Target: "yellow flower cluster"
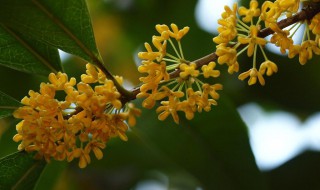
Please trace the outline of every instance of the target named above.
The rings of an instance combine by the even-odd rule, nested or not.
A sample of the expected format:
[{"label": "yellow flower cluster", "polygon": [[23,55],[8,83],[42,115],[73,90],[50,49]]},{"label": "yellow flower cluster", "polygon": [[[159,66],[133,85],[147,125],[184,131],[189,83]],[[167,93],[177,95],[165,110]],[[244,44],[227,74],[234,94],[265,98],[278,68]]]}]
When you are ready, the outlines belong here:
[{"label": "yellow flower cluster", "polygon": [[[300,0],[277,0],[273,2],[265,1],[262,5],[260,10],[257,0],[250,0],[250,8],[240,7],[239,9],[236,2],[232,8],[225,6],[225,10],[221,15],[221,19],[217,20],[220,25],[218,29],[219,35],[213,38],[213,40],[217,45],[216,54],[219,56],[218,61],[219,64],[226,64],[228,67],[228,72],[231,74],[239,71],[239,64],[237,61],[237,57],[244,52],[247,51],[247,56],[249,57],[253,56],[253,61],[252,68],[240,74],[238,78],[242,80],[249,78],[248,83],[250,85],[256,84],[257,80],[261,85],[265,85],[264,75],[270,76],[278,71],[278,68],[276,64],[268,59],[264,50],[264,46],[268,43],[274,44],[280,48],[280,52],[284,54],[287,53],[289,58],[293,58],[295,55],[299,55],[299,60],[301,64],[305,64],[307,60],[311,59],[313,53],[320,55],[319,43],[320,14],[316,15],[311,21],[309,25],[305,30],[301,45],[299,44],[294,45],[292,37],[300,26],[303,24],[297,23],[287,30],[283,29],[280,29],[277,23],[282,15],[289,17],[298,11],[300,4]],[[261,29],[261,22],[264,22],[264,26],[269,27],[274,31],[274,33],[269,41],[258,36]],[[256,61],[258,47],[260,49],[265,60],[258,68]],[[315,36],[315,40],[311,40],[309,31],[310,29]],[[290,33],[294,28],[294,31],[291,35]]]},{"label": "yellow flower cluster", "polygon": [[[39,92],[29,90],[29,96],[24,97],[21,102],[25,105],[14,112],[15,117],[23,120],[16,125],[17,134],[12,139],[17,142],[22,141],[17,149],[29,152],[36,151],[38,157],[44,157],[48,162],[52,158],[58,160],[64,160],[71,161],[77,157],[79,160],[79,168],[85,168],[91,161],[90,154],[92,151],[97,159],[102,159],[103,155],[102,151],[111,137],[115,137],[119,136],[122,140],[127,141],[126,131],[129,129],[126,123],[127,119],[130,126],[135,125],[135,116],[140,115],[140,111],[130,103],[123,105],[120,99],[121,95],[117,90],[112,81],[106,78],[104,74],[92,64],[86,64],[87,74],[81,75],[81,81],[77,85],[75,77],[68,80],[68,76],[64,73],[60,72],[56,74],[52,73],[49,76],[49,83],[41,83]],[[122,78],[116,77],[119,83],[122,83]],[[65,96],[59,100],[59,95]],[[91,84],[95,84],[94,89]]]},{"label": "yellow flower cluster", "polygon": [[[201,112],[202,110],[209,111],[212,105],[216,105],[219,94],[215,91],[223,89],[221,84],[215,84],[211,85],[200,80],[199,77],[209,78],[211,77],[215,78],[219,76],[220,72],[214,69],[216,65],[215,61],[201,67],[198,67],[196,63],[186,60],[183,54],[181,42],[182,37],[189,31],[189,26],[179,30],[175,24],[171,24],[171,29],[166,25],[156,25],[156,29],[160,35],[152,37],[152,43],[157,50],[153,51],[149,43],[145,43],[146,52],[139,52],[138,57],[143,60],[137,71],[141,72],[148,75],[139,79],[143,83],[140,88],[140,93],[136,96],[139,98],[145,98],[142,104],[143,107],[151,109],[156,103],[156,101],[161,100],[161,105],[155,110],[159,113],[158,120],[165,120],[170,114],[176,123],[179,123],[178,111],[184,112],[187,119],[193,119],[195,111]],[[167,44],[170,44],[172,49],[176,53],[174,55],[167,52]],[[169,73],[170,71],[177,72],[178,69],[180,71],[176,77],[171,77]],[[178,48],[176,48],[174,41],[178,44]]]}]

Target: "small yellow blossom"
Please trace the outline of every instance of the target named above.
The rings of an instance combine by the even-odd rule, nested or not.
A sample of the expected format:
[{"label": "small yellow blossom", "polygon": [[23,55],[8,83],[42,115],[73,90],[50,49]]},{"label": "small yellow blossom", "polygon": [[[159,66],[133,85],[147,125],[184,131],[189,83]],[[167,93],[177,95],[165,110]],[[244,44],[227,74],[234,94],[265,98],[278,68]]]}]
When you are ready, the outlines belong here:
[{"label": "small yellow blossom", "polygon": [[265,25],[268,27],[270,23],[276,23],[278,19],[281,15],[283,11],[280,7],[278,1],[273,2],[269,1],[265,1],[262,5],[261,9],[261,13],[260,17],[264,22],[265,20]]},{"label": "small yellow blossom", "polygon": [[242,44],[248,44],[248,48],[247,53],[248,57],[251,57],[253,55],[254,51],[256,45],[261,45],[263,46],[268,42],[263,38],[258,37],[259,27],[255,26],[256,25],[251,25],[250,28],[250,36],[246,37],[243,37],[239,36],[238,38],[238,42],[240,42]]},{"label": "small yellow blossom", "polygon": [[225,11],[221,14],[221,17],[224,19],[231,17],[236,17],[237,12],[238,8],[237,3],[234,3],[232,7],[232,9],[228,6],[225,5],[224,8]]},{"label": "small yellow blossom", "polygon": [[306,63],[306,61],[312,59],[314,53],[318,55],[320,54],[320,49],[318,47],[316,42],[311,40],[306,40],[308,41],[304,41],[301,45],[301,48],[299,54],[299,60],[302,65]]},{"label": "small yellow blossom", "polygon": [[159,120],[164,120],[170,115],[171,115],[175,123],[179,124],[179,118],[177,112],[177,106],[179,103],[179,98],[183,96],[183,94],[181,94],[178,96],[173,95],[169,96],[169,101],[161,101],[162,106],[159,106],[156,111],[157,113],[161,112],[158,117]]},{"label": "small yellow blossom", "polygon": [[100,82],[98,83],[104,83],[104,82],[106,79],[106,77],[104,73],[98,68],[92,64],[88,63],[87,65],[86,63],[86,74],[82,74],[81,77],[81,81],[88,84]]},{"label": "small yellow blossom", "polygon": [[166,55],[167,45],[167,41],[162,40],[164,39],[159,39],[159,37],[157,36],[153,36],[152,41],[153,45],[156,47],[159,52],[160,55],[157,57],[157,61],[160,61],[158,62],[162,61],[162,58]]},{"label": "small yellow blossom", "polygon": [[152,89],[157,88],[158,84],[163,80],[165,81],[169,80],[169,75],[167,71],[166,70],[166,64],[163,60],[160,64],[153,62],[143,62],[143,66],[139,66],[138,71],[142,73],[148,73],[148,76],[146,77],[140,77],[140,79],[139,80],[146,84],[141,86],[140,90],[143,92],[145,92]]},{"label": "small yellow blossom", "polygon": [[136,124],[136,117],[141,115],[141,110],[135,107],[133,103],[128,103],[128,124],[131,126],[135,126]]},{"label": "small yellow blossom", "polygon": [[309,28],[312,32],[312,33],[316,35],[320,35],[320,13],[316,14],[311,20],[310,25],[309,23]]},{"label": "small yellow blossom", "polygon": [[146,43],[144,44],[147,51],[148,52],[139,52],[138,55],[139,58],[147,60],[152,61],[156,59],[161,56],[161,53],[159,52],[153,52],[153,51],[149,43]]},{"label": "small yellow blossom", "polygon": [[299,54],[301,47],[300,45],[291,45],[290,47],[289,45],[289,50],[288,57],[291,58],[295,57],[298,53]]},{"label": "small yellow blossom", "polygon": [[218,84],[210,85],[206,83],[204,85],[203,83],[203,87],[202,85],[205,94],[209,94],[213,99],[218,100],[220,96],[219,95],[216,91],[218,90],[222,90],[222,88],[223,88],[221,84]]},{"label": "small yellow blossom", "polygon": [[218,70],[214,70],[214,69],[216,65],[216,63],[215,62],[211,62],[207,65],[203,65],[201,69],[202,69],[203,73],[203,75],[205,78],[214,77],[216,78],[217,77],[220,75],[220,71]]},{"label": "small yellow blossom", "polygon": [[221,44],[217,46],[216,54],[219,56],[218,59],[218,63],[220,64],[224,64],[224,63],[228,65],[229,66],[228,71],[231,74],[235,72],[238,72],[239,68],[239,65],[237,61],[237,52],[235,48],[227,47],[223,44]]},{"label": "small yellow blossom", "polygon": [[183,62],[180,66],[181,71],[180,73],[180,77],[182,78],[186,78],[190,76],[193,77],[197,77],[199,74],[200,73],[199,70],[196,70],[196,64],[194,63],[190,63],[192,64],[188,65],[184,63]]},{"label": "small yellow blossom", "polygon": [[298,8],[299,8],[300,0],[277,0],[277,1],[279,4],[280,9],[290,12],[297,12]]},{"label": "small yellow blossom", "polygon": [[254,68],[253,68],[249,70],[240,74],[238,78],[241,80],[243,80],[249,77],[248,84],[251,85],[255,84],[257,81],[258,78],[260,84],[263,86],[265,85],[265,81],[261,73],[256,70],[258,69]]},{"label": "small yellow blossom", "polygon": [[270,40],[270,42],[274,44],[279,47],[280,47],[280,52],[283,54],[285,54],[287,49],[289,49],[292,44],[293,46],[293,42],[292,38],[288,38],[289,32],[288,30],[281,30],[274,34],[273,34]]},{"label": "small yellow blossom", "polygon": [[278,70],[278,69],[277,65],[273,62],[269,60],[264,61],[260,66],[259,71],[263,76],[266,72],[267,76],[271,76],[272,74],[277,72]]},{"label": "small yellow blossom", "polygon": [[251,0],[250,3],[250,8],[248,9],[244,7],[241,7],[238,9],[239,15],[244,16],[246,16],[241,19],[245,22],[249,22],[251,21],[253,17],[257,17],[260,16],[260,9],[258,7],[258,2],[255,0]]},{"label": "small yellow blossom", "polygon": [[218,44],[224,43],[228,43],[233,40],[237,36],[236,23],[236,17],[228,17],[230,18],[223,19],[219,19],[218,22],[221,26],[219,26],[217,30],[218,30],[219,34],[218,36],[213,38],[213,41]]},{"label": "small yellow blossom", "polygon": [[296,55],[299,54],[299,61],[301,65],[303,65],[309,60],[313,57],[313,53],[316,53],[314,54],[319,55],[320,53],[320,48],[318,47],[316,42],[312,40],[306,40],[308,41],[304,41],[301,45],[294,45],[290,46],[289,51],[288,57],[291,58],[292,58]]},{"label": "small yellow blossom", "polygon": [[[39,92],[29,90],[29,96],[24,97],[21,101],[24,105],[16,110],[13,114],[14,118],[23,119],[16,125],[17,133],[12,139],[16,142],[20,142],[18,149],[30,152],[37,151],[36,158],[44,158],[47,162],[52,158],[56,160],[64,160],[71,161],[77,157],[79,160],[79,167],[84,169],[91,161],[90,154],[93,153],[97,159],[102,159],[103,155],[102,151],[111,137],[119,137],[123,140],[127,140],[125,132],[129,129],[125,121],[128,120],[129,125],[134,125],[136,122],[134,117],[140,115],[140,111],[131,104],[122,105],[121,96],[114,85],[113,81],[106,79],[102,81],[105,76],[101,71],[91,64],[87,64],[87,75],[82,75],[82,81],[76,85],[76,81],[73,77],[68,81],[68,77],[65,73],[49,74],[49,83],[41,83]],[[57,91],[66,91],[66,96],[64,100],[57,100],[55,97]],[[90,87],[92,83],[97,83],[94,88]],[[114,77],[119,81],[121,82],[121,77]]]},{"label": "small yellow blossom", "polygon": [[176,24],[171,24],[172,31],[169,30],[169,33],[170,37],[174,38],[178,41],[180,41],[182,37],[188,33],[189,29],[189,27],[184,27],[183,29],[179,30]]},{"label": "small yellow blossom", "polygon": [[[192,119],[195,112],[204,110],[207,111],[211,109],[211,106],[217,104],[215,100],[208,97],[212,95],[216,97],[218,96],[211,91],[205,91],[202,89],[203,83],[198,77],[202,75],[206,78],[211,77],[217,77],[221,74],[218,70],[214,70],[215,66],[214,62],[197,68],[197,63],[188,61],[184,56],[181,43],[181,38],[185,36],[189,30],[189,26],[179,30],[176,24],[171,24],[171,29],[166,25],[156,25],[156,29],[160,35],[152,37],[152,41],[159,54],[151,59],[147,56],[141,56],[149,52],[153,52],[150,46],[146,46],[147,52],[139,53],[139,56],[142,60],[142,65],[137,68],[140,73],[146,74],[146,76],[140,77],[140,81],[144,83],[140,87],[140,91],[136,97],[139,98],[144,98],[142,106],[149,109],[156,105],[156,101],[160,101],[161,105],[155,110],[159,113],[158,118],[160,120],[165,120],[170,114],[175,122],[175,123],[179,124],[179,119],[178,112],[184,112],[187,119]],[[221,36],[228,39],[232,35],[228,29],[228,22],[221,20],[221,24],[227,24],[219,29],[222,32]],[[233,20],[232,15],[236,15],[236,8],[233,12],[230,8],[226,8],[226,13],[224,15],[225,19]],[[169,45],[170,45],[175,54],[166,51]],[[174,71],[173,75],[169,74],[170,71]],[[174,43],[178,44],[177,48]],[[234,24],[236,24],[234,19]]]}]

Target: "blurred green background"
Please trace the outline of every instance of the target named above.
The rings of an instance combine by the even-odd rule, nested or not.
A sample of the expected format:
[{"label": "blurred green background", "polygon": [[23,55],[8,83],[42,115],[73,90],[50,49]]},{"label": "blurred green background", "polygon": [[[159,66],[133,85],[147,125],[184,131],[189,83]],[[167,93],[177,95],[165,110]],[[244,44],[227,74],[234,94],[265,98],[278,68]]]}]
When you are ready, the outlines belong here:
[{"label": "blurred green background", "polygon": [[[258,102],[266,111],[284,110],[297,116],[302,122],[319,110],[320,100],[320,91],[319,58],[315,57],[305,65],[301,66],[296,59],[290,59],[269,52],[267,56],[279,66],[279,73],[267,78],[265,87],[257,85],[249,87],[246,82],[239,81],[236,75],[229,75],[224,66],[218,66],[222,73],[221,82],[224,86],[221,103],[222,108],[216,106],[213,112],[199,114],[195,121],[184,121],[181,126],[175,125],[172,120],[164,122],[157,121],[154,111],[145,113],[139,120],[136,127],[129,134],[129,142],[124,142],[118,139],[111,140],[104,152],[104,158],[99,161],[92,159],[93,163],[83,170],[79,169],[76,162],[70,164],[52,161],[46,168],[36,189],[83,189],[149,189],[153,188],[166,189],[224,189],[254,189],[264,186],[268,189],[320,189],[320,182],[318,178],[320,171],[320,153],[313,151],[307,151],[275,169],[259,173],[255,165],[249,143],[246,129],[242,122],[238,127],[222,129],[214,126],[224,126],[224,122],[232,124],[240,121],[236,113],[230,110],[249,102]],[[165,24],[176,23],[179,27],[188,26],[192,29],[183,40],[184,53],[189,60],[195,60],[216,50],[212,40],[215,34],[202,30],[197,21],[195,15],[195,8],[200,1],[166,0],[91,0],[87,1],[92,19],[97,46],[109,70],[114,74],[124,76],[127,87],[131,88],[139,84],[139,74],[136,69],[138,62],[136,56],[137,52],[143,50],[143,42],[151,42],[151,37],[156,34],[154,24]],[[27,94],[29,89],[38,90],[40,82],[48,80],[44,77],[31,75],[1,67],[0,72],[0,89],[4,92],[19,100]],[[0,137],[0,157],[16,151],[17,144],[11,140],[15,132],[16,121],[11,118],[1,120]],[[85,62],[73,56],[67,55],[63,60],[63,65],[66,73],[79,79],[80,75],[85,72]],[[238,60],[243,72],[251,66],[251,59],[241,56]],[[249,5],[249,0],[242,0],[240,4]],[[244,164],[235,170],[235,164]],[[251,182],[253,186],[241,184]],[[211,11],[216,12],[215,7],[211,7]],[[263,61],[261,54],[258,62]],[[216,118],[211,118],[212,114],[216,114]],[[206,187],[203,183],[211,185]],[[240,158],[244,160],[234,160]]]}]

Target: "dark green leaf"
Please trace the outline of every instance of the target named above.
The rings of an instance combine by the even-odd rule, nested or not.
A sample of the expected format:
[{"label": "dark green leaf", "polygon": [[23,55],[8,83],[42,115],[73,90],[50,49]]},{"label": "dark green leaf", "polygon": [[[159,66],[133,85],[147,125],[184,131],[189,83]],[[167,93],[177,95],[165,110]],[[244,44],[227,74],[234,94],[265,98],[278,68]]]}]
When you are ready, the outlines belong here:
[{"label": "dark green leaf", "polygon": [[53,46],[69,53],[77,55],[88,61],[95,62],[100,58],[95,42],[91,22],[86,4],[84,0],[67,0],[63,1],[45,0],[2,0],[0,10],[0,20],[3,24],[35,39]]},{"label": "dark green leaf", "polygon": [[170,160],[184,169],[198,179],[205,189],[264,189],[264,184],[260,173],[256,165],[250,146],[246,127],[239,116],[236,110],[227,99],[223,98],[219,101],[219,105],[209,112],[204,112],[196,115],[194,119],[190,121],[183,119],[179,126],[175,126],[172,120],[161,122],[156,120],[157,117],[154,111],[143,110],[142,120],[138,124],[133,130],[137,135],[145,141],[148,146],[160,152],[159,155],[163,155],[163,159]]},{"label": "dark green leaf", "polygon": [[34,190],[53,190],[58,188],[55,188],[55,187],[58,182],[58,181],[64,174],[69,163],[60,161],[54,161],[54,160],[47,165],[42,174]]},{"label": "dark green leaf", "polygon": [[10,116],[14,110],[15,110],[21,106],[22,104],[13,98],[0,91],[0,119],[6,117]]},{"label": "dark green leaf", "polygon": [[17,152],[0,159],[0,189],[33,189],[38,179],[46,164],[46,162],[44,161],[35,160],[33,154],[29,154],[25,152]]},{"label": "dark green leaf", "polygon": [[37,74],[47,75],[51,72],[57,72],[57,70],[62,70],[60,62],[59,54],[57,49],[41,43],[34,41],[27,37],[3,25],[0,25],[0,47],[1,51],[0,58],[0,65],[2,65],[14,69],[25,72]]}]

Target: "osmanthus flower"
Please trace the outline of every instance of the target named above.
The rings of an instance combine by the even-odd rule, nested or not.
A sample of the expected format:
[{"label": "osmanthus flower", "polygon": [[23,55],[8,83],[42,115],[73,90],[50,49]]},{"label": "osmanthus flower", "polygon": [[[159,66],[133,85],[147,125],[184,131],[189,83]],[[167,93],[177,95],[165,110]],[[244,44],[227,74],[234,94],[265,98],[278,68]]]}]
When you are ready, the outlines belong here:
[{"label": "osmanthus flower", "polygon": [[214,77],[218,77],[220,75],[220,71],[218,70],[214,70],[214,69],[216,65],[216,63],[215,62],[211,62],[207,65],[203,65],[201,69],[203,72],[203,76],[206,78]]},{"label": "osmanthus flower", "polygon": [[221,64],[226,64],[228,67],[228,71],[231,75],[232,74],[239,71],[239,64],[237,61],[237,51],[235,47],[229,47],[225,45],[227,44],[219,44],[217,47],[216,53],[219,57],[218,58],[218,63]]},{"label": "osmanthus flower", "polygon": [[[313,54],[320,55],[319,40],[320,35],[316,32],[320,31],[319,29],[318,29],[320,25],[318,24],[319,14],[318,14],[311,20],[311,24],[309,26],[307,21],[304,22],[298,26],[298,28],[302,26],[303,24],[307,26],[305,27],[304,31],[304,35],[303,35],[301,40],[301,44],[290,44],[288,56],[290,58],[296,57],[294,56],[299,55],[299,61],[301,65],[304,65],[309,60],[313,57]],[[314,34],[315,35],[310,35],[310,31]]]},{"label": "osmanthus flower", "polygon": [[248,9],[244,7],[240,7],[238,11],[239,13],[239,15],[244,16],[242,19],[244,22],[249,22],[251,21],[253,17],[258,17],[260,14],[260,9],[258,7],[258,2],[256,0],[252,0],[251,2],[250,0],[250,8]]},{"label": "osmanthus flower", "polygon": [[261,75],[264,75],[266,72],[267,76],[271,76],[272,74],[277,72],[278,70],[278,69],[277,65],[273,62],[269,60],[267,60],[262,63],[261,64],[259,69],[259,73],[261,73]]},{"label": "osmanthus flower", "polygon": [[309,29],[311,30],[313,34],[318,35],[320,35],[320,13],[316,14],[311,20],[309,25]]},{"label": "osmanthus flower", "polygon": [[[156,25],[156,29],[160,35],[152,37],[152,42],[158,51],[151,51],[151,47],[145,46],[148,51],[138,53],[138,57],[142,60],[142,64],[138,67],[138,71],[146,76],[140,77],[140,81],[143,83],[140,87],[140,92],[137,96],[137,98],[144,98],[142,105],[144,107],[150,109],[156,105],[156,101],[160,101],[160,105],[156,110],[159,115],[159,120],[163,120],[171,116],[176,123],[179,123],[179,119],[178,112],[184,112],[187,119],[192,119],[194,115],[194,112],[204,110],[209,111],[212,105],[217,105],[216,100],[220,97],[216,95],[213,97],[208,96],[209,92],[203,90],[203,85],[208,83],[201,82],[201,78],[214,78],[219,77],[220,73],[218,70],[215,70],[216,63],[213,62],[207,65],[198,66],[196,62],[188,61],[184,56],[181,43],[182,39],[187,33],[189,31],[189,27],[185,27],[179,30],[179,29],[175,24],[171,24],[170,28],[166,25]],[[223,16],[235,14],[232,10],[228,10],[229,12]],[[168,51],[168,45],[170,48],[174,53]],[[169,75],[170,72],[177,73],[174,75]],[[219,84],[221,87],[215,90],[221,90],[223,86]],[[146,56],[152,52],[152,56]],[[227,35],[227,31],[224,33]]]},{"label": "osmanthus flower", "polygon": [[[231,74],[239,71],[239,64],[236,59],[244,52],[247,52],[248,57],[253,57],[252,66],[249,70],[242,73],[237,77],[241,80],[249,78],[248,84],[251,85],[256,84],[258,80],[261,85],[265,85],[264,75],[270,76],[278,71],[278,68],[275,62],[269,60],[264,50],[264,46],[268,43],[271,43],[279,47],[282,54],[288,53],[289,59],[299,54],[299,60],[301,64],[305,64],[307,60],[311,59],[313,54],[319,54],[320,35],[319,22],[320,16],[316,15],[311,20],[309,27],[305,27],[305,31],[302,40],[302,44],[295,44],[292,38],[300,26],[308,24],[306,21],[293,24],[289,29],[281,29],[277,23],[280,17],[284,15],[290,17],[298,11],[300,4],[300,0],[277,0],[273,2],[269,1],[264,1],[260,10],[259,7],[258,1],[254,0],[250,0],[250,8],[240,7],[238,10],[236,2],[231,9],[227,5],[218,22],[220,25],[219,35],[213,38],[213,41],[217,44],[216,49],[219,64],[226,64],[228,67],[228,72]],[[269,41],[259,35],[263,25],[270,28],[274,32],[271,37],[270,41]],[[265,61],[259,64],[256,62],[257,56],[257,51],[261,50]],[[315,36],[311,36],[309,30],[311,30]]]},{"label": "osmanthus flower", "polygon": [[[79,159],[79,167],[84,169],[91,161],[91,151],[97,159],[102,159],[103,155],[102,149],[106,148],[106,143],[113,137],[120,137],[123,141],[127,141],[126,132],[128,130],[127,119],[130,126],[136,125],[135,117],[140,115],[140,110],[136,108],[130,102],[123,105],[120,99],[121,95],[117,90],[113,82],[106,77],[102,71],[91,64],[87,64],[86,74],[81,75],[81,82],[77,83],[75,78],[68,79],[68,77],[65,73],[49,74],[49,83],[41,83],[39,92],[29,90],[29,96],[24,97],[21,102],[24,105],[16,110],[13,115],[17,118],[22,119],[16,126],[17,133],[12,139],[20,144],[17,149],[29,152],[37,152],[36,156],[40,158],[44,158],[49,162],[51,159],[71,161],[75,159]],[[66,96],[61,100],[56,99],[56,93],[59,91],[65,92]],[[119,77],[114,77],[120,85],[123,79]]]},{"label": "osmanthus flower", "polygon": [[251,85],[255,84],[257,82],[257,78],[259,82],[262,86],[263,85],[265,84],[265,81],[262,75],[256,68],[253,68],[249,70],[240,74],[239,77],[240,80],[243,80],[249,77],[248,84]]},{"label": "osmanthus flower", "polygon": [[[233,13],[235,14],[230,14],[231,8],[226,6],[222,18],[217,22],[220,24],[226,22],[223,26],[229,25],[234,27],[237,32],[233,32],[237,37],[230,38],[228,39],[224,37],[224,34],[219,31],[219,35],[212,40],[219,45],[216,46],[216,53],[218,57],[218,64],[226,64],[228,67],[228,72],[231,74],[239,71],[239,64],[236,58],[244,52],[247,51],[247,56],[249,57],[253,56],[253,65],[251,69],[239,75],[239,79],[243,80],[250,76],[249,83],[250,85],[255,84],[258,78],[261,85],[265,84],[263,77],[257,70],[256,57],[258,46],[263,53],[265,55],[263,48],[267,43],[266,39],[259,37],[260,25],[261,20],[260,15],[261,11],[260,11],[258,2],[255,0],[250,0],[250,8],[240,7],[238,10],[236,2],[233,6]],[[254,18],[259,17],[255,23]],[[232,17],[232,20],[228,19]],[[230,17],[224,16],[226,15]]]},{"label": "osmanthus flower", "polygon": [[303,42],[302,43],[300,47],[299,56],[299,60],[302,65],[304,65],[307,61],[308,60],[312,59],[314,52],[317,56],[318,55],[320,54],[320,50],[317,43],[315,41],[311,40],[307,40]]},{"label": "osmanthus flower", "polygon": [[248,44],[247,49],[247,56],[250,57],[252,56],[254,52],[257,45],[261,45],[263,46],[268,42],[263,38],[258,37],[259,27],[254,25],[251,25],[250,28],[250,35],[245,37],[239,36],[238,38],[238,42],[241,44]]},{"label": "osmanthus flower", "polygon": [[289,51],[290,46],[293,45],[293,39],[289,37],[290,32],[288,31],[290,30],[282,30],[276,25],[278,24],[270,24],[270,28],[275,32],[272,36],[270,40],[270,42],[274,44],[279,47],[280,47],[280,52],[283,54],[285,54],[288,49]]}]

